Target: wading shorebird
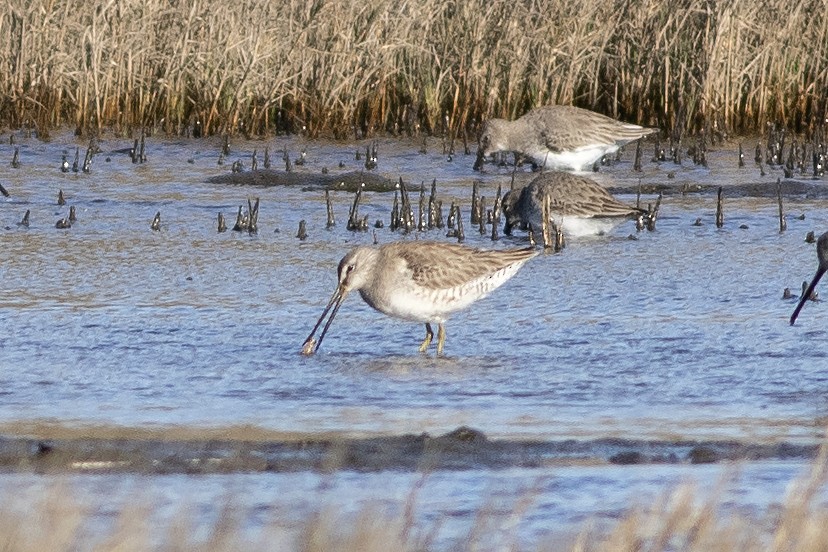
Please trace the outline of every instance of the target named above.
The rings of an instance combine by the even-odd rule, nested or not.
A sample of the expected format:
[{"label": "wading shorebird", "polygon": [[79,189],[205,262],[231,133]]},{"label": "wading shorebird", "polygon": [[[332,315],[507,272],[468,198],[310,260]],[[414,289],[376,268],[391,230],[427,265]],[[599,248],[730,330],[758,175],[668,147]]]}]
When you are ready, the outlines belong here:
[{"label": "wading shorebird", "polygon": [[484,159],[492,154],[503,151],[528,158],[535,166],[549,169],[583,171],[590,170],[603,156],[614,153],[623,146],[658,130],[621,122],[592,111],[571,106],[553,105],[536,108],[514,121],[494,118],[487,121],[481,134],[477,158],[474,168],[480,171]]},{"label": "wading shorebird", "polygon": [[[376,247],[361,246],[350,251],[340,262],[338,268],[338,286],[303,346],[302,352],[307,355],[313,354],[319,347],[344,299],[352,291],[358,291],[365,302],[381,313],[403,319],[425,323],[426,336],[419,349],[421,353],[427,350],[434,336],[431,324],[438,324],[437,355],[442,354],[446,336],[444,324],[448,316],[485,297],[508,280],[531,258],[539,253],[533,248],[498,250],[484,250],[451,243],[417,241],[413,242],[395,242]],[[314,335],[330,311],[329,317],[316,342]]]},{"label": "wading shorebird", "polygon": [[531,224],[534,231],[539,232],[541,228],[544,197],[547,193],[550,198],[550,215],[554,222],[559,225],[567,237],[575,237],[604,234],[625,220],[641,219],[643,224],[650,215],[647,211],[621,202],[614,197],[602,186],[589,178],[561,171],[552,171],[539,175],[523,188],[508,191],[503,198],[503,211],[506,220],[503,232],[509,235],[514,227],[526,228]]},{"label": "wading shorebird", "polygon": [[828,271],[828,232],[825,232],[818,238],[816,247],[818,259],[818,267],[814,277],[802,295],[790,319],[790,324],[793,325],[805,303],[811,296],[816,286],[826,271]]}]

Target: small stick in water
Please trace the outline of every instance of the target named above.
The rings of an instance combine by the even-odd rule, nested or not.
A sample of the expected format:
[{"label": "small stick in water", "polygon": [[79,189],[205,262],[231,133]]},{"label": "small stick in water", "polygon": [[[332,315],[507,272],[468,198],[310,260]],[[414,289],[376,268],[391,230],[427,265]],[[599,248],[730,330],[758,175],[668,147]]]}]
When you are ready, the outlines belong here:
[{"label": "small stick in water", "polygon": [[28,228],[29,226],[30,210],[27,209],[22,219],[18,224],[18,226]]},{"label": "small stick in water", "polygon": [[428,203],[428,216],[427,225],[428,229],[433,229],[436,225],[436,177],[432,182]]},{"label": "small stick in water", "polygon": [[717,228],[721,228],[724,222],[723,215],[723,187],[718,187],[717,198],[716,223]]},{"label": "small stick in water", "polygon": [[480,235],[486,235],[486,230],[485,226],[486,222],[485,211],[485,196],[481,196],[478,205],[478,213],[477,218],[479,226],[479,231]]},{"label": "small stick in water", "polygon": [[455,202],[452,202],[450,208],[449,214],[447,218],[446,224],[447,228],[451,229],[455,229],[456,219]]},{"label": "small stick in water", "polygon": [[473,184],[471,206],[470,224],[478,224],[479,208],[479,184],[476,180]]},{"label": "small stick in water", "polygon": [[15,147],[13,158],[11,162],[11,167],[14,168],[19,168],[20,166],[19,153],[19,148]]},{"label": "small stick in water", "polygon": [[395,231],[399,226],[399,221],[400,217],[399,212],[399,194],[396,190],[392,207],[390,227],[391,231]]},{"label": "small stick in water", "polygon": [[150,228],[154,231],[159,231],[161,227],[161,220],[160,211],[158,211],[152,220]]},{"label": "small stick in water", "polygon": [[360,223],[359,222],[359,217],[358,213],[362,190],[361,187],[358,187],[354,197],[354,201],[349,212],[349,217],[347,225],[347,229],[352,231],[359,230]]},{"label": "small stick in water", "polygon": [[502,187],[499,183],[498,187],[492,212],[495,224],[499,224],[501,219],[502,207]]},{"label": "small stick in water", "polygon": [[783,206],[782,194],[781,179],[777,178],[777,197],[778,201],[779,221],[779,229],[780,233],[784,232],[787,226]]},{"label": "small stick in water", "polygon": [[553,222],[552,226],[555,234],[555,238],[554,251],[559,252],[566,246],[565,241],[564,234],[561,226],[559,226]]},{"label": "small stick in water", "polygon": [[93,152],[93,148],[91,144],[87,150],[84,161],[82,167],[82,172],[87,173],[91,172],[91,167]]},{"label": "small stick in water", "polygon": [[71,223],[75,223],[77,219],[76,214],[76,209],[74,205],[70,207],[68,219]]},{"label": "small stick in water", "polygon": [[237,218],[232,231],[242,231],[248,229],[248,219],[243,212],[243,208],[240,204],[238,211]]},{"label": "small stick in water", "polygon": [[60,189],[59,192],[57,202],[58,205],[61,206],[65,205],[66,203],[64,195],[62,189]]},{"label": "small stick in water", "polygon": [[271,165],[271,159],[269,151],[269,147],[266,146],[264,152],[263,165],[264,169],[270,169]]},{"label": "small stick in water", "polygon": [[0,194],[1,194],[5,197],[10,197],[10,195],[8,191],[0,183]]},{"label": "small stick in water", "polygon": [[332,228],[335,224],[334,213],[331,199],[330,197],[329,190],[325,190],[326,209],[327,217],[326,224],[326,228]]},{"label": "small stick in water", "polygon": [[419,202],[418,206],[419,208],[419,215],[418,230],[422,232],[423,231],[427,230],[427,209],[426,198],[425,194],[424,183],[421,183]]},{"label": "small stick in water", "polygon": [[251,170],[253,171],[257,171],[258,169],[257,149],[254,148],[254,150],[251,157]]},{"label": "small stick in water", "polygon": [[225,218],[223,214],[224,213],[219,212],[218,215],[218,222],[217,227],[218,233],[222,233],[226,231],[227,228]]},{"label": "small stick in water", "polygon": [[146,131],[142,130],[140,142],[139,153],[138,157],[140,163],[145,163],[147,160],[145,149],[145,132]]},{"label": "small stick in water", "polygon": [[435,225],[438,229],[442,229],[444,227],[444,223],[442,211],[442,200],[437,200],[435,203],[436,222]]},{"label": "small stick in water", "polygon": [[259,208],[259,198],[257,197],[254,204],[251,205],[251,201],[248,197],[248,213],[249,217],[247,230],[250,235],[257,233],[257,224]]},{"label": "small stick in water", "polygon": [[634,161],[634,165],[633,170],[636,172],[641,172],[642,169],[641,164],[641,158],[642,154],[641,147],[641,141],[638,139],[637,143]]},{"label": "small stick in water", "polygon": [[306,228],[306,222],[303,218],[301,221],[300,219],[298,231],[296,237],[302,241],[306,240],[308,236]]},{"label": "small stick in water", "polygon": [[462,217],[459,206],[456,206],[455,208],[457,227],[457,238],[459,243],[461,243],[465,240],[465,236],[463,226]]},{"label": "small stick in water", "polygon": [[654,231],[655,229],[661,202],[662,200],[663,194],[659,193],[656,200],[654,207],[650,208],[648,204],[647,227],[648,231]]}]

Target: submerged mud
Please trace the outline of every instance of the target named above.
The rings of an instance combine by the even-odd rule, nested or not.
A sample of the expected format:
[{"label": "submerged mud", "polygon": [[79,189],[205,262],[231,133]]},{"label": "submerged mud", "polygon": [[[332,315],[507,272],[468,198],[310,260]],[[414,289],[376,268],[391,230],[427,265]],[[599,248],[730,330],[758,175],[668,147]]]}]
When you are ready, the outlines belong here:
[{"label": "submerged mud", "polygon": [[317,172],[292,172],[265,169],[261,170],[224,173],[207,178],[208,183],[267,187],[276,186],[294,186],[306,190],[320,189],[339,190],[354,192],[360,188],[366,191],[383,192],[394,191],[397,187],[396,181],[375,173],[363,171],[352,171],[336,174]]},{"label": "submerged mud", "polygon": [[292,435],[282,439],[241,439],[202,437],[192,430],[187,438],[171,439],[149,432],[145,438],[105,436],[52,438],[0,437],[0,471],[48,473],[99,472],[168,474],[173,473],[223,473],[351,470],[362,472],[455,470],[525,468],[556,466],[617,464],[693,464],[740,460],[773,460],[810,459],[816,455],[818,446],[785,442],[769,444],[745,443],[730,440],[708,441],[684,440],[642,440],[621,438],[542,440],[489,439],[482,432],[463,426],[443,435],[433,436],[427,433],[361,438]]}]

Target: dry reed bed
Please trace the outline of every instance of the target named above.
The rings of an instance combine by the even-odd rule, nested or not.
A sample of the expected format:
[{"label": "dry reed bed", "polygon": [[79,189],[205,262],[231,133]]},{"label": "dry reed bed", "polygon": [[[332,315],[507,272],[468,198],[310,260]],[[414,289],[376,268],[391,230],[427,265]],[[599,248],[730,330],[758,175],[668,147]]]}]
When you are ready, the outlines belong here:
[{"label": "dry reed bed", "polygon": [[231,497],[219,505],[211,522],[198,524],[190,511],[180,508],[176,514],[166,506],[168,519],[162,519],[141,496],[132,497],[129,504],[95,513],[95,506],[74,499],[70,487],[60,483],[47,484],[36,504],[24,506],[8,500],[0,504],[0,550],[11,552],[90,550],[121,552],[155,550],[185,551],[292,550],[307,552],[433,551],[447,549],[457,552],[468,550],[522,550],[592,552],[682,551],[689,552],[756,552],[760,551],[821,552],[828,550],[828,507],[824,505],[827,460],[824,449],[808,474],[793,482],[778,506],[771,506],[768,511],[747,517],[724,507],[718,492],[701,499],[689,484],[680,485],[649,505],[635,504],[618,521],[597,527],[588,523],[579,532],[561,533],[529,546],[519,535],[520,520],[528,514],[534,499],[531,492],[517,500],[505,521],[483,510],[470,517],[467,536],[453,543],[436,543],[434,538],[441,528],[440,519],[423,526],[415,523],[418,490],[416,485],[405,502],[395,506],[396,514],[368,505],[355,515],[343,514],[322,504],[318,512],[299,523],[275,519],[257,531],[247,526]]},{"label": "dry reed bed", "polygon": [[313,135],[351,136],[354,131],[406,131],[419,128],[435,133],[473,131],[475,122],[490,116],[518,116],[534,105],[571,102],[635,122],[690,131],[712,122],[741,131],[758,129],[769,120],[799,129],[825,117],[828,88],[828,17],[822,0],[793,3],[783,0],[688,0],[681,2],[614,0],[432,1],[266,0],[121,0],[25,0],[0,4],[0,120],[11,126],[35,124],[41,132],[67,124],[92,133],[110,126],[122,131],[143,125],[174,133],[200,119],[208,133],[243,131],[254,135],[305,128]]}]

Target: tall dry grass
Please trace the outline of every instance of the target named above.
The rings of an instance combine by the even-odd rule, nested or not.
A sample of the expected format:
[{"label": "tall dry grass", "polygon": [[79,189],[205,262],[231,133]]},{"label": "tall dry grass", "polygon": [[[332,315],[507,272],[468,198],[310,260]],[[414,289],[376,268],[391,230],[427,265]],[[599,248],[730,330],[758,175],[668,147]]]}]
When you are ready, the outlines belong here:
[{"label": "tall dry grass", "polygon": [[0,4],[0,120],[12,127],[33,123],[42,133],[65,124],[93,133],[107,126],[123,130],[147,126],[174,133],[201,120],[207,133],[232,132],[259,134],[306,129],[311,134],[350,135],[354,132],[407,131],[418,128],[431,132],[455,134],[490,116],[516,117],[534,106],[551,103],[577,104],[628,120],[689,131],[716,122],[738,131],[758,130],[769,120],[800,129],[828,116],[828,18],[823,1],[747,0],[682,0],[676,3],[659,0],[465,0],[377,0],[365,3],[348,0],[118,0],[6,0]]}]

